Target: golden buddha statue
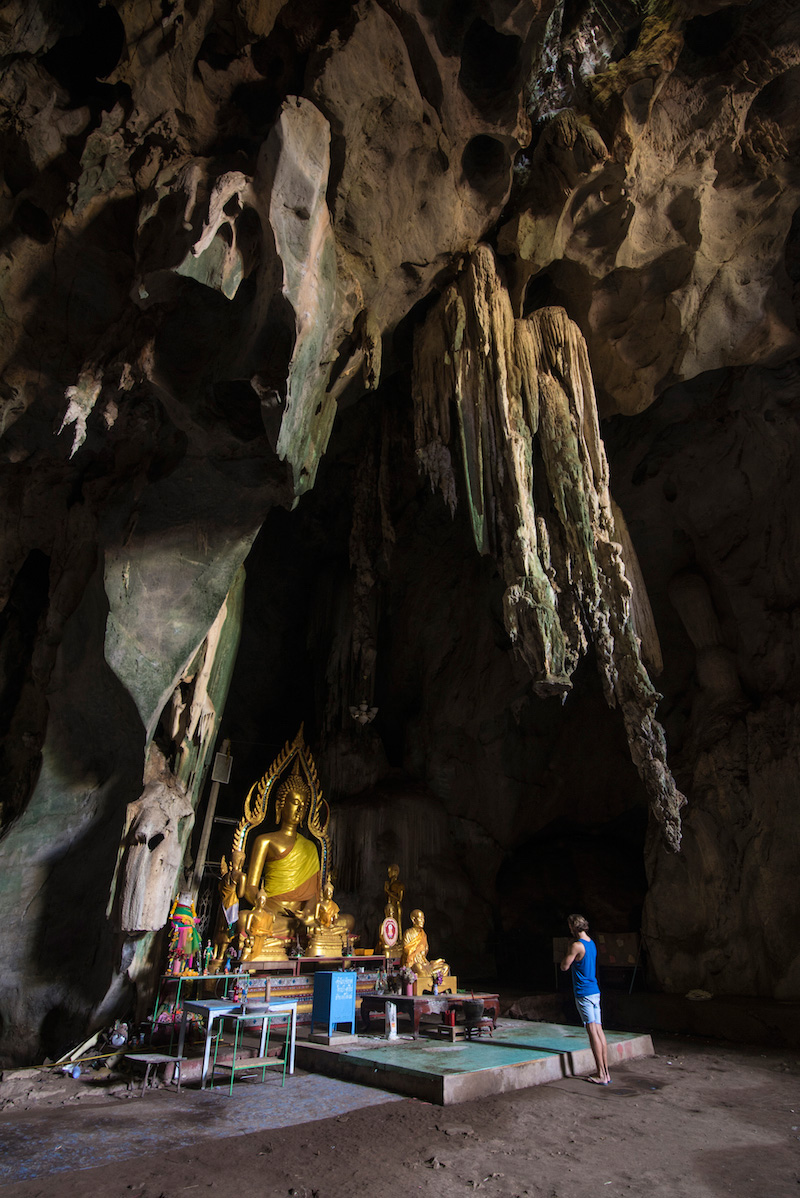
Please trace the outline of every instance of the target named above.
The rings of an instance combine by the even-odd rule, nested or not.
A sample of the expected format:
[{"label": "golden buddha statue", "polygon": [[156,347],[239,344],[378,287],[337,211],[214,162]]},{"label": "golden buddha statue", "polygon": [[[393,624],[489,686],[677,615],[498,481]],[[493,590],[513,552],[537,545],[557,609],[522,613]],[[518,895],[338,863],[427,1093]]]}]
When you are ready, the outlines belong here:
[{"label": "golden buddha statue", "polygon": [[285,957],[284,940],[273,935],[274,914],[267,909],[268,897],[265,891],[259,890],[254,908],[241,914],[237,923],[237,945],[241,962],[281,959]]},{"label": "golden buddha statue", "polygon": [[410,917],[412,926],[404,933],[403,940],[401,965],[412,969],[418,976],[428,978],[435,974],[447,975],[450,971],[447,963],[441,959],[430,961],[427,956],[429,949],[427,936],[424,930],[424,912],[418,908],[411,912]]},{"label": "golden buddha statue", "polygon": [[384,884],[384,889],[386,896],[385,916],[396,921],[398,928],[398,933],[402,933],[402,902],[404,895],[404,885],[399,879],[399,865],[390,863],[387,870],[388,877]]},{"label": "golden buddha statue", "polygon": [[328,879],[323,885],[321,898],[316,905],[314,914],[307,922],[310,934],[306,952],[307,956],[331,957],[342,956],[347,944],[347,936],[350,929],[350,917],[341,915],[338,906],[333,900],[333,885]]},{"label": "golden buddha statue", "polygon": [[[237,943],[244,961],[286,959],[285,945],[304,927],[322,928],[328,937],[341,925],[346,932],[353,923],[353,917],[340,915],[337,908],[328,925],[325,903],[333,900],[322,895],[321,886],[327,875],[330,847],[328,833],[329,810],[321,795],[313,759],[304,741],[302,726],[294,742],[288,743],[267,772],[250,789],[244,803],[244,813],[234,833],[232,860],[235,866],[221,881],[220,895],[223,908],[231,910],[230,899],[234,891],[246,908],[237,915]],[[277,827],[256,837],[249,855],[245,851],[250,830],[265,822],[270,811]],[[333,955],[341,955],[341,941]]]},{"label": "golden buddha statue", "polygon": [[298,830],[307,813],[310,799],[310,790],[307,783],[298,772],[282,783],[277,793],[275,811],[279,824],[277,830],[256,837],[248,866],[243,896],[255,903],[260,890],[267,896],[267,908],[275,915],[298,916],[316,901],[319,892],[320,858],[316,845]]}]

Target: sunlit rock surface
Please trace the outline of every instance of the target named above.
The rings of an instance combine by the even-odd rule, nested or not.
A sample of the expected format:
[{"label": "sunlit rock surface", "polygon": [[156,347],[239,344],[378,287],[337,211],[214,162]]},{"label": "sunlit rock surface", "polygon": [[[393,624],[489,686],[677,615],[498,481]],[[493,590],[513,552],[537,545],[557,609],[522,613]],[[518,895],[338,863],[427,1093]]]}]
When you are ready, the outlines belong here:
[{"label": "sunlit rock surface", "polygon": [[[635,929],[644,899],[642,810],[648,799],[673,849],[678,841],[679,786],[688,798],[680,856],[649,837],[646,919],[654,984],[786,995],[797,991],[797,955],[779,962],[771,897],[788,886],[795,705],[793,434],[796,403],[800,16],[791,3],[540,3],[343,2],[85,3],[6,5],[0,25],[0,220],[0,496],[0,786],[2,790],[0,1052],[26,1058],[54,1052],[146,990],[159,963],[158,930],[131,927],[142,905],[125,860],[132,811],[159,770],[186,839],[218,728],[241,743],[239,789],[304,719],[333,803],[399,813],[386,845],[417,844],[420,802],[436,803],[440,874],[420,863],[416,886],[477,970],[542,951],[560,918],[576,906]],[[379,720],[358,740],[348,704],[378,696]],[[542,940],[524,950],[526,907]],[[643,785],[620,755],[626,736]]]}]

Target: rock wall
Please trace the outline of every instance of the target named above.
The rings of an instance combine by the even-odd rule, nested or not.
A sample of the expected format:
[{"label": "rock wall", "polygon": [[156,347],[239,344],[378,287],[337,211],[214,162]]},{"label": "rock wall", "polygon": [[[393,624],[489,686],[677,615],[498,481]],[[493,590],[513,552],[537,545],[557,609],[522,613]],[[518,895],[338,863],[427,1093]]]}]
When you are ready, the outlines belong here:
[{"label": "rock wall", "polygon": [[[575,324],[561,347],[584,343],[601,415],[642,413],[655,398],[694,378],[714,398],[714,372],[747,366],[778,371],[799,351],[796,323],[800,17],[788,0],[733,5],[605,0],[603,6],[470,0],[459,8],[433,0],[176,3],[163,9],[134,0],[74,5],[7,4],[1,30],[0,453],[0,627],[2,1043],[31,1056],[125,1001],[126,988],[155,967],[154,939],[116,940],[111,922],[129,805],[140,800],[157,751],[164,757],[178,808],[197,805],[237,648],[243,564],[266,520],[310,497],[341,416],[355,405],[411,405],[412,344],[491,255],[502,285],[506,329],[543,328],[557,307]],[[615,477],[625,435],[651,437],[651,426],[633,422],[612,453],[611,487],[639,552],[672,687],[697,657],[697,724],[716,728],[710,759],[679,758],[683,791],[719,795],[697,805],[720,828],[728,802],[753,809],[712,865],[727,876],[790,821],[775,771],[789,779],[791,690],[773,681],[790,644],[794,578],[781,559],[764,561],[768,598],[754,579],[741,589],[737,647],[713,572],[682,562],[709,590],[653,566],[645,546],[668,539],[672,511],[653,505],[649,526]],[[499,556],[506,592],[526,599],[558,583],[559,625],[575,643],[594,638],[606,687],[621,701],[638,766],[659,762],[646,785],[675,844],[677,804],[620,581],[596,588],[589,559],[604,545],[611,560],[627,534],[607,499],[595,424],[592,463],[604,530],[588,556],[579,547],[587,513],[563,487],[538,512],[570,549],[550,578],[534,520],[510,523]],[[350,700],[376,684],[385,576],[408,558],[388,550],[402,522],[386,500],[396,468],[391,442],[376,433],[353,515],[345,580],[328,592],[348,621],[336,632],[321,600],[297,635],[325,665],[314,692],[315,718],[333,784],[350,794],[381,780],[401,738],[395,726],[367,755],[350,750],[340,724]],[[682,987],[690,959],[713,962],[727,988],[764,989],[774,956],[748,956],[749,899],[726,888],[727,917],[683,934],[676,893],[706,894],[705,863],[697,841],[673,862],[652,847],[649,919],[655,980]],[[575,353],[538,356],[524,339],[509,349],[508,370],[576,398]],[[720,500],[710,465],[698,457],[694,465],[708,542],[722,546],[743,507],[740,494]],[[489,459],[517,480],[493,491],[525,506],[528,481],[517,430],[498,426]],[[441,431],[457,367],[419,351],[417,367]],[[656,639],[629,552],[636,632],[656,662]],[[409,744],[402,766],[436,794],[436,757]],[[586,438],[586,419],[559,407],[549,443]],[[563,606],[592,590],[585,634]],[[764,452],[752,475],[783,487]],[[515,642],[530,657],[537,635],[535,618]],[[520,775],[496,763],[513,804]],[[419,715],[405,706],[394,719],[412,728]],[[664,588],[671,587],[678,611],[665,617]],[[480,936],[488,940],[491,879]],[[792,989],[794,974],[781,966],[779,987]],[[445,463],[446,436],[427,466]],[[473,514],[481,487],[468,475]],[[614,625],[614,651],[597,631]],[[760,534],[748,517],[742,544]],[[795,395],[791,373],[777,393]],[[490,724],[506,702],[499,688]]]},{"label": "rock wall", "polygon": [[689,386],[671,389],[656,405],[625,428],[615,420],[608,439],[617,493],[627,513],[651,594],[659,596],[656,614],[664,646],[664,717],[677,776],[691,798],[686,814],[681,858],[670,860],[653,843],[647,856],[650,879],[645,922],[652,963],[665,988],[679,992],[698,986],[716,992],[741,993],[743,976],[754,993],[784,997],[797,995],[798,950],[787,929],[796,917],[796,891],[780,881],[797,846],[796,791],[797,636],[794,613],[798,584],[796,557],[798,416],[800,374],[796,362],[779,370],[753,369],[701,378]]}]

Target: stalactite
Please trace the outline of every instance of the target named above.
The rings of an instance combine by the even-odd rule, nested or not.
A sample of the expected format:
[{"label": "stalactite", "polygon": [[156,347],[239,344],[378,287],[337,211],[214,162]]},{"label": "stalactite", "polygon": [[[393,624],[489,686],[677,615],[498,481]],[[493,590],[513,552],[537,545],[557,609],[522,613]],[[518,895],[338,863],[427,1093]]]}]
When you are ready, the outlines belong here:
[{"label": "stalactite", "polygon": [[[544,308],[525,320],[515,320],[508,292],[499,277],[492,250],[479,246],[457,283],[451,285],[420,331],[415,349],[415,429],[419,461],[453,507],[455,497],[454,473],[441,470],[450,441],[450,404],[455,403],[473,533],[478,550],[496,557],[505,581],[504,616],[510,639],[529,667],[539,695],[566,694],[579,659],[591,638],[609,705],[620,704],[633,759],[650,796],[651,807],[671,848],[679,849],[681,796],[667,767],[664,733],[654,716],[659,697],[647,675],[631,614],[631,591],[611,504],[608,467],[600,432],[588,353],[579,329],[560,308]],[[649,608],[639,586],[638,601],[643,612]]]}]

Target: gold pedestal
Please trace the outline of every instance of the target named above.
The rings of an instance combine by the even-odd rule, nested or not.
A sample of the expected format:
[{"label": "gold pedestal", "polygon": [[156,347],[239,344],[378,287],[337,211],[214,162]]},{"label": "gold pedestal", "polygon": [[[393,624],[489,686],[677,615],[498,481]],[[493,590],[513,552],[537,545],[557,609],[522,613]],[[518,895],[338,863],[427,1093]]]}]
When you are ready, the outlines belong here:
[{"label": "gold pedestal", "polygon": [[342,956],[344,950],[343,935],[330,930],[318,930],[311,938],[305,951],[305,957],[337,957]]},{"label": "gold pedestal", "polygon": [[283,962],[288,960],[287,949],[288,942],[283,940],[271,940],[255,946],[257,955],[250,958],[244,958],[241,962],[241,966],[250,967],[256,965],[262,961],[279,961]]},{"label": "gold pedestal", "polygon": [[[433,988],[433,981],[431,975],[418,975],[414,984],[414,996],[422,996],[424,991],[432,992]],[[452,974],[447,974],[439,985],[439,994],[442,995],[448,992],[455,994],[457,991],[457,977]]]}]

